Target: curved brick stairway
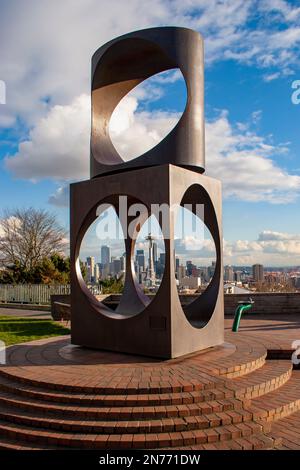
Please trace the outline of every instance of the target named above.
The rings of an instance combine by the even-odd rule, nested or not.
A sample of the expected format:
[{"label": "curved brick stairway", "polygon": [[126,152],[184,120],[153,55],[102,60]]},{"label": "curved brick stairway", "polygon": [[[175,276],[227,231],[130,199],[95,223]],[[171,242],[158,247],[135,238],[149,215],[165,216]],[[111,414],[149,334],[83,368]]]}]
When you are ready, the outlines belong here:
[{"label": "curved brick stairway", "polygon": [[261,342],[241,336],[229,338],[235,341],[205,353],[194,354],[182,359],[167,361],[157,361],[110,353],[89,352],[80,348],[69,347],[67,338],[52,339],[34,342],[9,348],[8,365],[0,368],[0,449],[52,449],[56,448],[125,449],[135,448],[214,449],[244,449],[277,448],[281,445],[280,436],[272,433],[271,422],[287,416],[300,408],[300,377],[293,372],[290,361],[266,360],[267,350]]}]

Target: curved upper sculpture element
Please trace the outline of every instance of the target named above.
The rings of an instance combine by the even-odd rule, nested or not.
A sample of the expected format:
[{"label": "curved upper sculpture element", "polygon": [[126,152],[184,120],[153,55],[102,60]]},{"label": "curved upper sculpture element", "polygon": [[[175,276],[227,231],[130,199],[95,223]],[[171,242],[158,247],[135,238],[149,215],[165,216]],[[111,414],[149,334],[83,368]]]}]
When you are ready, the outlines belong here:
[{"label": "curved upper sculpture element", "polygon": [[[135,168],[164,164],[172,164],[189,168],[203,173],[205,169],[204,128],[204,83],[203,40],[199,33],[189,29],[174,27],[162,27],[142,30],[127,34],[110,41],[98,49],[92,57],[92,120],[91,143],[91,177],[99,176],[103,174]],[[124,161],[118,153],[112,143],[109,134],[109,121],[114,110],[122,98],[137,85],[153,75],[174,68],[179,68],[185,80],[187,89],[187,102],[186,107],[179,121],[172,131],[157,145],[152,149],[128,162]]]}]

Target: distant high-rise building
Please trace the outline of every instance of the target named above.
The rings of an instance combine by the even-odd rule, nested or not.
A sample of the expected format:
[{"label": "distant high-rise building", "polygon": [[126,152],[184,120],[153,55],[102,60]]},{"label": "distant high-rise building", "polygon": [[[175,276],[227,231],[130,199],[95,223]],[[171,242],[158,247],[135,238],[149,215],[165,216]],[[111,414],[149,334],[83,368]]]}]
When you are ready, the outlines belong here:
[{"label": "distant high-rise building", "polygon": [[186,267],[183,265],[179,265],[177,273],[178,279],[180,283],[182,279],[186,277]]},{"label": "distant high-rise building", "polygon": [[192,275],[193,270],[196,266],[192,263],[193,262],[189,260],[189,261],[186,262],[186,267],[187,275],[190,276]]},{"label": "distant high-rise building", "polygon": [[94,282],[98,282],[100,277],[100,272],[99,265],[97,262],[94,267]]},{"label": "distant high-rise building", "polygon": [[95,258],[93,257],[87,257],[86,261],[87,263],[87,278],[88,282],[93,282],[94,280],[95,262]]},{"label": "distant high-rise building", "polygon": [[124,256],[124,254],[120,257],[121,265],[121,271],[126,271],[126,253]]},{"label": "distant high-rise building", "polygon": [[178,272],[178,268],[180,265],[180,260],[177,256],[175,259],[175,271]]},{"label": "distant high-rise building", "polygon": [[207,267],[201,267],[199,271],[200,271],[201,282],[205,283],[209,282],[210,278],[209,273],[209,268]]},{"label": "distant high-rise building", "polygon": [[139,284],[144,284],[146,282],[147,276],[147,272],[145,271],[140,271],[139,274],[138,278],[139,280]]},{"label": "distant high-rise building", "polygon": [[122,269],[122,263],[121,258],[117,259],[114,259],[112,265],[113,263],[113,274],[116,276],[121,273]]},{"label": "distant high-rise building", "polygon": [[208,276],[210,280],[213,276],[215,271],[216,266],[216,262],[214,261],[210,264],[212,265],[208,267]]},{"label": "distant high-rise building", "polygon": [[150,232],[146,238],[149,244],[149,253],[148,262],[147,275],[147,279],[146,279],[152,286],[155,282],[155,273],[153,255],[153,243],[154,237],[153,237]]},{"label": "distant high-rise building", "polygon": [[110,251],[110,247],[105,245],[101,246],[101,262],[103,266],[109,263],[110,263],[111,259],[110,261],[111,256]]},{"label": "distant high-rise building", "polygon": [[232,266],[228,265],[226,265],[224,271],[224,281],[227,282],[233,282],[234,280],[234,272]]},{"label": "distant high-rise building", "polygon": [[165,264],[165,257],[166,257],[165,253],[160,253],[160,257],[159,259],[161,266],[163,266],[164,268]]},{"label": "distant high-rise building", "polygon": [[156,264],[158,259],[158,246],[156,242],[153,242],[153,258],[154,264]]},{"label": "distant high-rise building", "polygon": [[263,265],[259,264],[256,264],[252,266],[252,272],[253,280],[256,282],[262,282],[264,279],[264,269]]},{"label": "distant high-rise building", "polygon": [[115,275],[114,264],[114,262],[117,258],[114,256],[112,256],[109,265],[108,263],[109,269],[109,274],[113,276]]},{"label": "distant high-rise building", "polygon": [[109,277],[110,273],[110,264],[108,263],[104,265],[101,264],[102,268],[101,269],[101,276],[103,279],[107,279]]},{"label": "distant high-rise building", "polygon": [[165,253],[160,253],[159,257],[156,263],[155,264],[155,269],[156,277],[160,279],[162,276],[164,271],[165,265]]},{"label": "distant high-rise building", "polygon": [[136,251],[136,261],[137,265],[140,269],[139,270],[145,271],[145,257],[144,250],[142,249],[140,249]]},{"label": "distant high-rise building", "polygon": [[201,277],[201,273],[200,269],[195,266],[194,266],[192,270],[192,277]]}]

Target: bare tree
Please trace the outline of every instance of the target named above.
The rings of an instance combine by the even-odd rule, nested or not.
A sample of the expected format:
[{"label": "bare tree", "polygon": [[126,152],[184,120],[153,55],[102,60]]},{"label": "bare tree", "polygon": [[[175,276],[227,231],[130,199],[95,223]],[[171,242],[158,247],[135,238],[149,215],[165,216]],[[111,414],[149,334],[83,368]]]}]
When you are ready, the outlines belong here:
[{"label": "bare tree", "polygon": [[0,259],[3,265],[19,265],[24,269],[29,270],[35,267],[42,259],[47,258],[56,253],[61,253],[66,246],[65,239],[65,232],[58,224],[55,216],[45,210],[39,209],[30,208],[26,209],[17,209],[4,211],[4,215],[0,222]]}]

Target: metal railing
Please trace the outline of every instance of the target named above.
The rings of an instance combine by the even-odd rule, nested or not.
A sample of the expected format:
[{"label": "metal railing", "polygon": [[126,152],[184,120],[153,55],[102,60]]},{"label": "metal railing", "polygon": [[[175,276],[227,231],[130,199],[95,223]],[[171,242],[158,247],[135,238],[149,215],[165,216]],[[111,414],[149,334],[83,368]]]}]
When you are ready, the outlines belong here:
[{"label": "metal railing", "polygon": [[50,304],[50,296],[58,294],[70,294],[70,284],[62,285],[54,285],[32,284],[13,285],[5,284],[0,284],[0,303],[13,303],[36,304]]}]

